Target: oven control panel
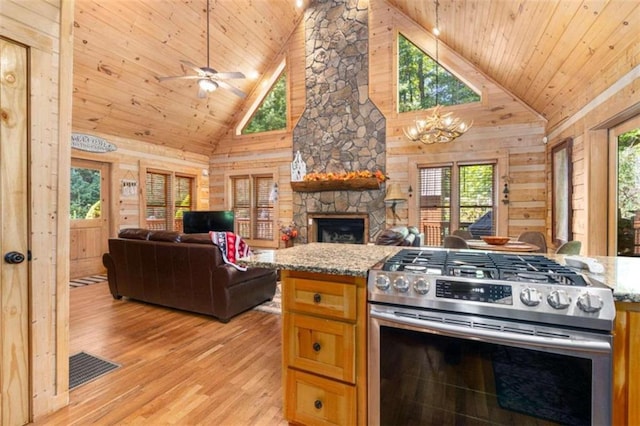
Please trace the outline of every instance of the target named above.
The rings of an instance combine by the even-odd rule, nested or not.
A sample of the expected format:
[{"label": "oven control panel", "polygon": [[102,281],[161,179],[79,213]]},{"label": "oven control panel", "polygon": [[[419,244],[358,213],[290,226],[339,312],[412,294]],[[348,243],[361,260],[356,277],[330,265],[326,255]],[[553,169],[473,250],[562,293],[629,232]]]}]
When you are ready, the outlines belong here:
[{"label": "oven control panel", "polygon": [[489,303],[498,303],[508,305],[513,305],[512,290],[511,285],[505,284],[485,283],[437,279],[436,284],[435,297],[442,298],[464,300]]}]

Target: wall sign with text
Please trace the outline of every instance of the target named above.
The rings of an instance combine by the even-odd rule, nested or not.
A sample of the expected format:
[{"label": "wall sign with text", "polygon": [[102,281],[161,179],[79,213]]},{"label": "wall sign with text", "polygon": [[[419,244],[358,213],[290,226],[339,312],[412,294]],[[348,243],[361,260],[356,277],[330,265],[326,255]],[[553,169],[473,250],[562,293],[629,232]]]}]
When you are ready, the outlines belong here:
[{"label": "wall sign with text", "polygon": [[111,152],[117,150],[117,147],[113,144],[102,138],[96,136],[79,133],[72,133],[71,140],[71,146],[72,148],[90,152],[98,153],[102,153]]}]

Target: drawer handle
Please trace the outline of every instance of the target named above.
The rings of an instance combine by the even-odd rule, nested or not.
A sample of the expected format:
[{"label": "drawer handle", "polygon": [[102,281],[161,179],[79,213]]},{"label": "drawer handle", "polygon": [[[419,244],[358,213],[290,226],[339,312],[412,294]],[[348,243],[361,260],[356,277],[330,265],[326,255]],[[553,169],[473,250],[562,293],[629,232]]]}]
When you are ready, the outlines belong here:
[{"label": "drawer handle", "polygon": [[313,299],[314,303],[320,303],[321,301],[321,295],[317,293],[315,295],[314,293]]},{"label": "drawer handle", "polygon": [[322,401],[318,400],[315,400],[314,405],[316,409],[321,409],[323,406]]},{"label": "drawer handle", "polygon": [[314,342],[312,346],[314,351],[317,352],[319,352],[321,350],[321,346],[318,342]]}]

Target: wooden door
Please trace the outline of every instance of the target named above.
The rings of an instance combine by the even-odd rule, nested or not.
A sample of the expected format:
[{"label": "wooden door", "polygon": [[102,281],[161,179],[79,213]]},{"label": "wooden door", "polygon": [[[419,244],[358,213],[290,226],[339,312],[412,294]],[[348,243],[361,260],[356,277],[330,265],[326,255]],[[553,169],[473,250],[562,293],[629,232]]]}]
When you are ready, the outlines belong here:
[{"label": "wooden door", "polygon": [[102,263],[102,255],[107,251],[109,230],[109,202],[107,180],[109,168],[108,164],[88,160],[72,159],[71,164],[71,188],[70,211],[71,215],[70,228],[70,278],[79,278],[104,273],[105,269]]},{"label": "wooden door", "polygon": [[28,180],[27,176],[28,118],[28,87],[27,48],[0,38],[0,110],[2,114],[0,120],[0,230],[0,297],[1,301],[0,334],[2,349],[0,356],[0,384],[1,388],[0,425],[21,425],[29,422],[29,320],[28,213]]}]

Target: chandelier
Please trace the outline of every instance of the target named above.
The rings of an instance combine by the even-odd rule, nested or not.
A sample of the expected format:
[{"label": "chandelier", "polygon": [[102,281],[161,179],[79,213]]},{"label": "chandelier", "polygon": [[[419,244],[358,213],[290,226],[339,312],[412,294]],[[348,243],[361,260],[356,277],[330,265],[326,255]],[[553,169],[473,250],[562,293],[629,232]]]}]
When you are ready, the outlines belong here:
[{"label": "chandelier", "polygon": [[432,31],[435,36],[436,46],[436,105],[430,117],[415,120],[414,126],[408,128],[404,130],[405,135],[412,141],[420,142],[424,144],[443,143],[451,142],[465,133],[472,125],[472,123],[468,125],[457,117],[453,117],[451,112],[442,114],[438,99],[439,87],[438,71],[439,63],[439,43],[438,39],[439,33],[439,1],[435,0],[436,10],[436,26]]}]

